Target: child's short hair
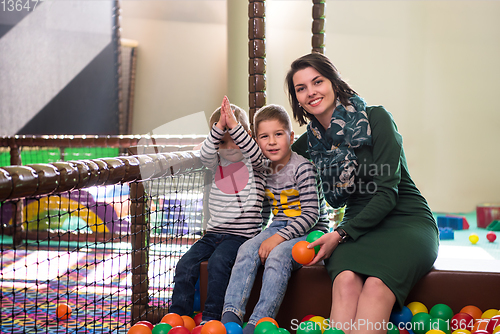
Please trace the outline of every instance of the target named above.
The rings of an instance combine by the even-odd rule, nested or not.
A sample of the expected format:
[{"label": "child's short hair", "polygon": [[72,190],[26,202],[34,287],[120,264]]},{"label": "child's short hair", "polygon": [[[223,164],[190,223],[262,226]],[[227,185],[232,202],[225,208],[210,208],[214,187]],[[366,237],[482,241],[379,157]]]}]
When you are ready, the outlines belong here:
[{"label": "child's short hair", "polygon": [[[246,131],[250,130],[250,126],[248,117],[245,111],[239,107],[233,104],[230,104],[231,109],[234,113],[236,119],[243,127]],[[216,122],[220,119],[221,109],[221,107],[218,107],[212,114],[209,120],[210,128],[211,129]]]},{"label": "child's short hair", "polygon": [[273,120],[277,120],[284,126],[286,130],[290,133],[292,132],[292,126],[290,117],[287,112],[282,106],[274,104],[270,104],[260,108],[254,115],[254,125],[255,135],[257,135],[258,127],[260,122],[264,121]]}]

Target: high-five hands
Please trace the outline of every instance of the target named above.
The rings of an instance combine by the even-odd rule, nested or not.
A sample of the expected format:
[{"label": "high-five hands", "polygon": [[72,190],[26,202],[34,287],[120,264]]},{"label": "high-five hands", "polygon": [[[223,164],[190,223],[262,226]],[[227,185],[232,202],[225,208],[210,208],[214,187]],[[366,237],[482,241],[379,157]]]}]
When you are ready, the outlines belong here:
[{"label": "high-five hands", "polygon": [[225,125],[230,129],[232,129],[239,124],[235,116],[233,111],[231,109],[229,99],[225,95],[221,106],[221,118],[223,114],[225,117]]}]

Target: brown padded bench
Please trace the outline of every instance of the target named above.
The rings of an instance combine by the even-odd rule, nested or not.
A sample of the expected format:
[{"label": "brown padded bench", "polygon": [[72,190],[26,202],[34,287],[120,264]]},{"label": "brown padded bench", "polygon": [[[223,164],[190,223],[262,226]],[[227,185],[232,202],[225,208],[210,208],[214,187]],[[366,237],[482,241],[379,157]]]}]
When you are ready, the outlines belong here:
[{"label": "brown padded bench", "polygon": [[[414,301],[418,301],[430,308],[436,304],[445,304],[451,307],[454,313],[458,313],[462,307],[469,305],[475,305],[483,311],[490,309],[500,309],[500,272],[481,272],[442,270],[433,269],[417,283],[410,293],[405,304]],[[311,314],[328,318],[331,304],[331,280],[323,265],[314,265],[302,268],[292,273],[283,302],[277,315],[276,320],[280,326],[289,330],[293,319],[301,320],[305,316]],[[247,305],[246,322],[258,299],[261,285],[262,268],[261,266]],[[206,298],[207,288],[207,261],[200,264],[200,298],[202,311]]]}]

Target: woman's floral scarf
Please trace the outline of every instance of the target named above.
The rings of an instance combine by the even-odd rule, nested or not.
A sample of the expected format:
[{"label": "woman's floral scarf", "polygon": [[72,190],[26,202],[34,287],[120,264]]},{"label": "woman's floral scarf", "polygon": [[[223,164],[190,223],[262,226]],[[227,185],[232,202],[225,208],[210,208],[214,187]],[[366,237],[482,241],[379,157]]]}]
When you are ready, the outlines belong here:
[{"label": "woman's floral scarf", "polygon": [[321,177],[322,188],[327,201],[334,209],[345,205],[349,196],[355,189],[355,174],[358,163],[354,149],[363,145],[372,145],[371,130],[366,111],[366,102],[360,97],[354,94],[349,100],[351,105],[345,106],[337,99],[329,128],[325,130],[318,120],[314,118],[307,126],[308,146],[309,154]]}]

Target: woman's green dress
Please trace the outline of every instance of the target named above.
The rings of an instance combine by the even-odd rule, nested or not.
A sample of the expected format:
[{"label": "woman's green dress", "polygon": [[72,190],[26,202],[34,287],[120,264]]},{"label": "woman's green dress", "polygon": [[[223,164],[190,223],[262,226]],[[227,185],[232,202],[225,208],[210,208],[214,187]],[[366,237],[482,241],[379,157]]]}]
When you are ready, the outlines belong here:
[{"label": "woman's green dress", "polygon": [[[437,256],[439,239],[437,226],[426,200],[420,193],[410,177],[402,145],[402,139],[391,115],[382,107],[367,107],[367,113],[371,128],[373,145],[355,149],[359,164],[356,174],[355,190],[348,199],[342,226],[351,238],[345,243],[339,245],[325,263],[332,280],[342,271],[349,270],[363,275],[378,277],[393,291],[397,300],[395,308],[400,309],[403,305],[408,294],[417,281],[431,269]],[[308,158],[307,145],[307,134],[305,133],[294,144],[292,149]]]}]

